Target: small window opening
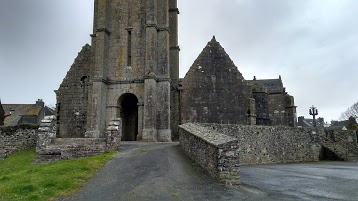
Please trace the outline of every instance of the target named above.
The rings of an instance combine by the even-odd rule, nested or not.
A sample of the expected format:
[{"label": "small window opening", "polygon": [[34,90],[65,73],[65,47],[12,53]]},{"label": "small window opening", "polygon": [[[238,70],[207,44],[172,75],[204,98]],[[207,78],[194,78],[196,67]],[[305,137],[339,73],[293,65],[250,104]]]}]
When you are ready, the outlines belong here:
[{"label": "small window opening", "polygon": [[131,56],[132,52],[132,34],[131,30],[128,30],[128,50],[127,54],[128,54],[127,62],[127,66],[131,66],[132,64],[132,54]]}]

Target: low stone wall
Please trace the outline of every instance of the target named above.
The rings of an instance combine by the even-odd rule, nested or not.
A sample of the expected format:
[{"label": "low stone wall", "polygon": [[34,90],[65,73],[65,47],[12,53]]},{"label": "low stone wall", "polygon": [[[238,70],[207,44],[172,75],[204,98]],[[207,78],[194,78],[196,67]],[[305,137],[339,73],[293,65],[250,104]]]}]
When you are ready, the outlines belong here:
[{"label": "low stone wall", "polygon": [[230,185],[240,185],[239,161],[238,146],[238,141],[231,137],[218,133],[217,133],[196,125],[188,123],[180,126],[179,130],[179,134],[180,144],[186,155],[206,170],[207,170],[209,174],[216,178],[221,182]]},{"label": "low stone wall", "polygon": [[298,128],[286,127],[258,126],[237,125],[219,124],[201,124],[199,125],[215,132],[224,134],[238,139],[239,143],[239,152],[241,164],[259,164],[282,163],[306,162],[319,161],[321,149],[322,140],[325,134],[323,129]]},{"label": "low stone wall", "polygon": [[0,127],[0,159],[6,158],[15,152],[26,149],[32,147],[36,147],[37,133],[38,126],[28,125],[18,125],[20,126],[6,127]]},{"label": "low stone wall", "polygon": [[107,129],[106,134],[107,138],[56,138],[56,120],[55,116],[47,116],[42,122],[38,130],[38,139],[36,147],[37,156],[34,162],[37,163],[44,163],[61,160],[75,158],[91,156],[113,150],[118,150],[120,145],[121,133],[121,126],[122,124],[121,119],[112,119]]},{"label": "low stone wall", "polygon": [[51,144],[47,145],[45,149],[37,150],[37,157],[34,162],[37,163],[46,163],[54,161],[91,156],[103,153],[106,151],[106,138],[57,138],[52,140]]}]

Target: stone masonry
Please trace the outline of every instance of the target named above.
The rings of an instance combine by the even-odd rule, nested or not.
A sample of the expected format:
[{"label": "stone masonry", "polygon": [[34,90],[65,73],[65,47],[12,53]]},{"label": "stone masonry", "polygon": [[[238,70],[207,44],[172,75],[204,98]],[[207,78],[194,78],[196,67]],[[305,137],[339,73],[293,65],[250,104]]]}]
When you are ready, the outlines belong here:
[{"label": "stone masonry", "polygon": [[80,52],[57,92],[57,137],[66,138],[106,138],[106,127],[111,119],[122,118],[122,140],[129,141],[137,140],[150,141],[170,141],[177,138],[178,124],[187,122],[237,124],[250,125],[278,125],[295,126],[296,118],[296,110],[293,97],[287,94],[283,85],[281,78],[264,80],[245,80],[222,46],[213,38],[196,60],[179,86],[179,78],[178,16],[177,0],[144,1],[140,0],[95,0],[94,24],[92,38],[92,45],[85,45]]},{"label": "stone masonry", "polygon": [[5,158],[18,151],[26,149],[32,147],[36,147],[37,133],[38,126],[28,125],[18,125],[20,126],[6,127],[0,127],[0,159],[1,159]]},{"label": "stone masonry", "polygon": [[56,138],[56,116],[47,116],[42,122],[38,130],[38,138],[36,146],[37,157],[34,162],[37,163],[45,163],[53,161],[82,157],[97,155],[106,151],[118,150],[120,145],[121,133],[121,119],[115,119],[111,120],[108,127],[106,132],[107,138]]},{"label": "stone masonry", "polygon": [[181,98],[182,102],[181,106],[182,122],[186,123],[190,122],[201,123],[239,124],[246,125],[266,125],[279,126],[277,125],[296,127],[296,106],[294,106],[294,98],[286,92],[280,76],[279,79],[272,79],[258,80],[255,76],[254,80],[245,80],[244,78],[219,42],[213,37],[196,60],[187,73],[182,83],[183,89]]},{"label": "stone masonry", "polygon": [[201,166],[203,168],[212,176],[217,179],[221,182],[230,185],[240,185],[240,175],[239,171],[240,167],[239,153],[238,150],[239,148],[237,139],[212,131],[203,127],[200,127],[193,124],[188,123],[180,126],[179,132],[180,144],[186,155]]},{"label": "stone masonry", "polygon": [[250,98],[246,93],[248,87],[244,81],[244,78],[228,55],[214,37],[207,45],[192,66],[186,75],[183,81],[182,110],[183,123],[193,122],[210,123],[239,124],[250,124],[247,112],[250,108]]},{"label": "stone masonry", "polygon": [[84,137],[85,129],[87,121],[87,104],[89,85],[89,76],[91,61],[91,57],[92,51],[91,46],[87,44],[82,49],[79,53],[74,63],[68,72],[65,78],[59,88],[56,92],[57,100],[57,137],[68,138],[68,137],[77,138]]},{"label": "stone masonry", "polygon": [[[253,126],[226,124],[189,124],[181,125],[181,128],[191,128],[185,130],[198,137],[205,138],[205,135],[196,135],[195,132],[208,133],[215,136],[215,140],[219,141],[227,139],[229,137],[237,142],[236,149],[240,159],[240,164],[260,164],[281,163],[306,162],[319,161],[320,157],[323,139],[325,134],[323,129],[316,130],[299,128],[282,127]],[[191,142],[191,146],[196,147],[197,140]],[[199,156],[205,158],[208,153],[203,153]]]},{"label": "stone masonry", "polygon": [[57,111],[59,115],[58,124],[58,137],[73,138],[85,137],[90,138],[104,138],[106,134],[105,128],[112,119],[122,118],[123,130],[122,140],[169,141],[176,135],[179,119],[179,97],[178,86],[179,74],[178,17],[177,0],[144,1],[140,0],[95,0],[94,27],[92,36],[92,46],[86,45],[80,53],[57,92]]},{"label": "stone masonry", "polygon": [[238,139],[240,160],[241,164],[259,164],[282,163],[289,163],[320,161],[320,156],[322,144],[325,133],[323,129],[301,128],[297,128],[278,126],[274,127],[266,126],[227,125],[218,124],[199,124],[196,126],[204,127],[215,132],[221,133]]}]

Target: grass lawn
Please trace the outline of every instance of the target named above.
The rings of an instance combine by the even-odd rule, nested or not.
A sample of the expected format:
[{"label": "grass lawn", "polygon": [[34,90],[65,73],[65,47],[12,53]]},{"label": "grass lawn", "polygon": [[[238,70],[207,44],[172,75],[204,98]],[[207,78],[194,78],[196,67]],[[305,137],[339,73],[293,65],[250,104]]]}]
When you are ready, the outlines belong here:
[{"label": "grass lawn", "polygon": [[84,183],[90,179],[96,171],[104,165],[111,159],[115,152],[111,152],[100,155],[84,158],[54,162],[47,164],[32,164],[33,159],[35,158],[36,154],[34,149],[21,151],[0,162],[0,201],[15,200],[29,200],[33,201],[44,200],[51,200],[51,198],[59,197],[68,195],[76,191],[82,187]]}]

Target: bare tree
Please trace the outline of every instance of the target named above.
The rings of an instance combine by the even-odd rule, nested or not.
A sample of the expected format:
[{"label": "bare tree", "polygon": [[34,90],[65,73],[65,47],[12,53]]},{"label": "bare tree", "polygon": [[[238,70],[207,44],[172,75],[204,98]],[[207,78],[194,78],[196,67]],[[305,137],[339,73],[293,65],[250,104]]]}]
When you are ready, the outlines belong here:
[{"label": "bare tree", "polygon": [[355,103],[344,112],[341,115],[340,120],[347,120],[351,117],[353,117],[358,118],[358,102]]}]

